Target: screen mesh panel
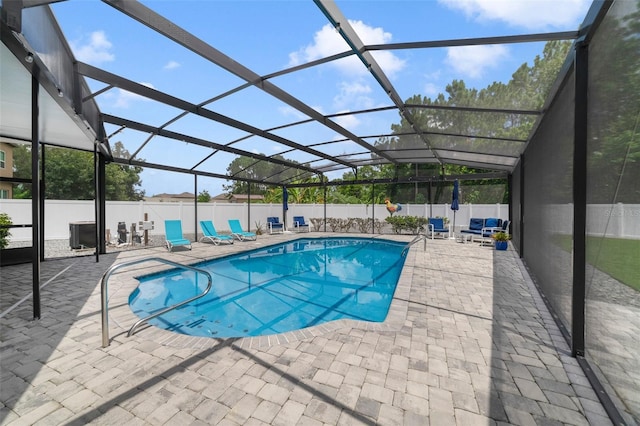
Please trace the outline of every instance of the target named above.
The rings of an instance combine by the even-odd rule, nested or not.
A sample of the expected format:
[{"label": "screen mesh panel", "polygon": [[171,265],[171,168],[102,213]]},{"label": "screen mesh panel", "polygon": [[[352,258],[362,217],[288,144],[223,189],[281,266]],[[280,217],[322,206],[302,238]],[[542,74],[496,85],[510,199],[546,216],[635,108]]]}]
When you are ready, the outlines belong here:
[{"label": "screen mesh panel", "polygon": [[640,386],[640,261],[640,169],[637,162],[640,157],[640,77],[638,73],[640,66],[640,35],[638,1],[616,1],[589,46],[589,72],[587,204],[585,344],[587,360],[598,367],[599,379],[615,390],[614,402],[621,413],[630,417],[628,424],[637,424],[640,419],[640,399],[637,394]]},{"label": "screen mesh panel", "polygon": [[559,316],[562,323],[569,329],[571,324],[572,265],[573,189],[572,177],[573,163],[574,79],[571,75],[551,106],[525,153],[524,176],[525,221],[524,228],[524,258],[536,282],[540,286]]}]

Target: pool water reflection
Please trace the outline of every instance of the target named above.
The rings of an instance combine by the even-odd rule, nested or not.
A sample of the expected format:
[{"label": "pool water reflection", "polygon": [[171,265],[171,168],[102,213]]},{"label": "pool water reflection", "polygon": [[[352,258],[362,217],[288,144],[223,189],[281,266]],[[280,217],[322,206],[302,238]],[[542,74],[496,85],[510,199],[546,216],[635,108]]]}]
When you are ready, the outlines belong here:
[{"label": "pool water reflection", "polygon": [[[187,335],[215,337],[237,337],[256,336],[287,332],[340,319],[352,319],[377,322],[385,320],[405,259],[401,253],[406,244],[379,239],[357,238],[305,238],[197,264],[199,268],[207,270],[213,275],[213,287],[208,295],[178,309],[169,312],[149,322],[158,327]],[[172,270],[139,278],[139,287],[130,295],[129,304],[134,313],[141,317],[201,293],[207,285],[207,278],[189,271]]]}]

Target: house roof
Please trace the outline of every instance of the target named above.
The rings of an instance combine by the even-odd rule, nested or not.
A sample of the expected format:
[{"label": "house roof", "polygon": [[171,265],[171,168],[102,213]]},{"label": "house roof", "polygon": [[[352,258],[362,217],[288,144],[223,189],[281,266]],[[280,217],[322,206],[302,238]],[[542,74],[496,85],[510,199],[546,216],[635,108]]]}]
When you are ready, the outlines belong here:
[{"label": "house roof", "polygon": [[264,195],[258,195],[254,194],[250,195],[244,194],[235,194],[223,193],[212,197],[212,201],[225,201],[233,199],[234,200],[247,200],[249,199],[259,201],[264,199]]},{"label": "house roof", "polygon": [[188,199],[192,200],[196,197],[193,193],[185,192],[181,192],[183,193],[176,194],[172,194],[166,193],[156,194],[149,198],[163,198],[184,199]]}]

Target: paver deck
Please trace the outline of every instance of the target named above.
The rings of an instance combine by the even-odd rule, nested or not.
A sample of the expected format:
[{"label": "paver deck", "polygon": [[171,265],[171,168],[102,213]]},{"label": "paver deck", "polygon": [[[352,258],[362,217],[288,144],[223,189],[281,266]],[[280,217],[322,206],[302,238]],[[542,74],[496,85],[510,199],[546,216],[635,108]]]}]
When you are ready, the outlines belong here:
[{"label": "paver deck", "polygon": [[[224,339],[190,338],[145,326],[130,338],[125,336],[133,318],[125,299],[141,271],[117,273],[110,284],[110,347],[101,348],[100,276],[113,264],[143,256],[156,256],[187,263],[300,237],[288,233],[258,237],[258,241],[224,246],[196,243],[193,250],[169,253],[159,248],[102,255],[98,264],[92,256],[42,262],[42,319],[32,320],[30,265],[1,267],[0,302],[0,425],[104,424],[179,425],[197,424],[284,425],[534,425],[609,425],[609,420],[514,251],[501,252],[473,244],[459,244],[452,240],[429,240],[425,251],[421,243],[411,246],[388,319],[380,325],[345,320],[293,334],[259,339]],[[396,240],[409,241],[411,236],[388,236]],[[151,271],[161,265],[140,266]],[[319,237],[321,233],[310,233],[302,237]]]}]

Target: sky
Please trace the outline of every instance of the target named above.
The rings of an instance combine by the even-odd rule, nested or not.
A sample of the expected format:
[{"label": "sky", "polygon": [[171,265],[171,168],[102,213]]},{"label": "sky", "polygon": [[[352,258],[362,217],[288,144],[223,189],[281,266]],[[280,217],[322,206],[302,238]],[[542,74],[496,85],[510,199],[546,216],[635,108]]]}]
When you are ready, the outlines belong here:
[{"label": "sky", "polygon": [[[346,44],[311,0],[287,1],[149,0],[143,4],[259,75],[264,75],[347,50]],[[202,103],[241,85],[244,81],[165,38],[102,2],[85,0],[70,0],[53,4],[52,9],[77,59],[97,67],[196,104]],[[367,1],[338,0],[337,5],[365,44],[377,44],[484,37],[578,30],[592,2],[585,0],[426,0]],[[542,51],[544,43],[529,43],[415,50],[376,51],[374,57],[404,100],[414,95],[436,97],[455,79],[464,80],[467,86],[481,89],[496,81],[507,82],[520,65],[532,62]],[[341,113],[390,105],[390,100],[356,57],[351,57],[268,80],[323,114]],[[207,104],[207,108],[261,129],[271,129],[307,117],[300,112],[252,87]],[[111,136],[118,128],[106,126],[111,144],[121,141],[128,151],[147,161],[189,168],[199,163],[212,150],[155,137],[142,147],[148,135],[127,129]],[[101,112],[160,127],[179,115],[180,111],[120,89],[110,89],[96,97]],[[190,115],[170,124],[167,129],[192,135],[217,143],[226,144],[247,135],[242,131]],[[194,192],[194,177],[146,168],[142,174],[142,188],[147,194]],[[365,115],[345,115],[334,120],[357,135],[389,134],[391,125],[399,121],[396,114],[378,113]],[[337,135],[316,124],[309,124],[272,132],[307,145],[336,139]],[[249,138],[233,144],[236,148],[267,155],[285,152],[288,148],[267,139]],[[235,155],[220,152],[198,166],[199,170],[224,173]],[[212,196],[222,193],[224,180],[200,177],[197,191],[207,190]],[[347,142],[326,147],[326,153],[337,155],[362,150]],[[304,152],[285,155],[297,161],[309,161],[314,158]],[[93,92],[105,88],[103,82],[87,81]]]}]

